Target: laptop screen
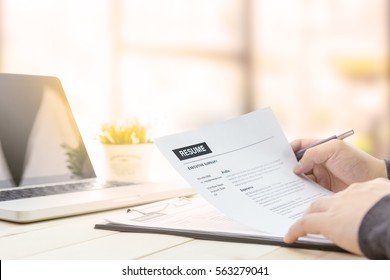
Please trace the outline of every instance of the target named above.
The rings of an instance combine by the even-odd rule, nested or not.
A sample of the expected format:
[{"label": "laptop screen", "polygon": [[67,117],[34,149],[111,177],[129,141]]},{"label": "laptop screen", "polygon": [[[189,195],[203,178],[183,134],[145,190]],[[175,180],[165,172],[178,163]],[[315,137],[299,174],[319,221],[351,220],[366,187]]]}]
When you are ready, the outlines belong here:
[{"label": "laptop screen", "polygon": [[0,74],[0,188],[51,183],[69,181],[96,177],[93,169],[60,82],[57,78],[51,77],[5,74]]}]

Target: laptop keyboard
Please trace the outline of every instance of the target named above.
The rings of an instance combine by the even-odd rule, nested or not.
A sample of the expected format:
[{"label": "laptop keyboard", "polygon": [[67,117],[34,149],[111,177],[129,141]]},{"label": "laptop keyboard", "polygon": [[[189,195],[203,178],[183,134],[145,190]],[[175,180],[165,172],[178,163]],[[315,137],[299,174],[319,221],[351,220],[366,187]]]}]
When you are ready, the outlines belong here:
[{"label": "laptop keyboard", "polygon": [[51,195],[68,193],[75,192],[95,190],[103,188],[116,187],[120,186],[114,184],[102,185],[95,182],[73,182],[75,183],[70,183],[58,185],[52,185],[48,186],[27,188],[17,188],[10,190],[0,190],[0,201],[6,201],[26,198],[46,196]]}]

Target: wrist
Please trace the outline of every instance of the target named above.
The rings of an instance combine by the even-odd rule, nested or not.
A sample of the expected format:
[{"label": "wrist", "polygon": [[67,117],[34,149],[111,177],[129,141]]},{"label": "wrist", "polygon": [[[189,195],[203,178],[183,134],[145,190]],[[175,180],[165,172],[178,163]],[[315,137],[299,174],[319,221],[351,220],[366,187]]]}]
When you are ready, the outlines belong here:
[{"label": "wrist", "polygon": [[387,166],[389,162],[390,165],[390,161],[388,162],[384,160],[376,158],[375,159],[375,160],[371,162],[369,168],[368,166],[369,173],[367,174],[369,179],[367,180],[372,180],[378,178],[388,178],[388,170],[387,172],[388,166]]}]

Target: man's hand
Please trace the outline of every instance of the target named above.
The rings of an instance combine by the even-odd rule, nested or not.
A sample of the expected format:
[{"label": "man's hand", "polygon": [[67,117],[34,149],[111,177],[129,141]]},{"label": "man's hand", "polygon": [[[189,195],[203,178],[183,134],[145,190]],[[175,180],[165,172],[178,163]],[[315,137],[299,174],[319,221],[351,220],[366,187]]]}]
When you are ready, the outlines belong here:
[{"label": "man's hand", "polygon": [[307,234],[320,234],[332,241],[337,245],[353,253],[360,255],[362,254],[358,242],[358,233],[361,222],[363,218],[370,208],[383,197],[390,194],[390,181],[386,179],[377,179],[367,182],[353,184],[346,189],[332,196],[318,199],[308,209],[302,218],[292,225],[284,239],[286,243],[294,243],[298,238]]},{"label": "man's hand", "polygon": [[[387,176],[385,161],[376,158],[356,148],[341,140],[331,140],[331,141],[318,145],[307,150],[297,166],[294,170],[295,173],[300,174],[304,173],[310,178],[322,186],[334,192],[340,191],[344,189],[352,183],[368,181],[379,177],[386,178]],[[291,144],[294,152],[317,141],[314,140],[294,140]]]}]

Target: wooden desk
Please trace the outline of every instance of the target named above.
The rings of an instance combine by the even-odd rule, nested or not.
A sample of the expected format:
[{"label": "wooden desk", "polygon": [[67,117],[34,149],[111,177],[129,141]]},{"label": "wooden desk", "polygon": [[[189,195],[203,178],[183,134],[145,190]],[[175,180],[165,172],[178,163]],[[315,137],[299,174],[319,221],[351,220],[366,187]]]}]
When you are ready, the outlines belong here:
[{"label": "wooden desk", "polygon": [[269,260],[274,259],[360,259],[352,254],[287,248],[275,246],[211,241],[200,240],[176,236],[133,233],[123,233],[94,229],[95,224],[102,221],[104,217],[122,213],[124,209],[116,210],[28,224],[18,224],[0,221],[0,259],[53,259],[57,260],[106,259],[122,260],[127,259],[182,260],[199,260],[203,259],[212,260],[265,259]]}]

